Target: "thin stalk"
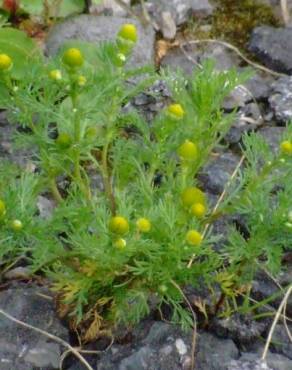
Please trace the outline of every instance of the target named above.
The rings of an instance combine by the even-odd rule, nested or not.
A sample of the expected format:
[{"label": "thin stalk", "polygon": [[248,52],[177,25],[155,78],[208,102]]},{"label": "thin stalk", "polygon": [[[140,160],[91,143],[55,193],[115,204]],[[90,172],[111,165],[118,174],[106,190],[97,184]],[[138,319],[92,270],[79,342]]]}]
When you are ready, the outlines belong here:
[{"label": "thin stalk", "polygon": [[59,203],[60,203],[64,200],[63,199],[59,191],[56,183],[56,179],[55,178],[51,178],[50,181],[50,185],[51,191],[55,200]]},{"label": "thin stalk", "polygon": [[108,166],[108,156],[109,140],[104,146],[102,152],[102,167],[101,165],[105,190],[106,193],[110,202],[110,206],[112,214],[115,215],[116,213],[116,207],[115,200],[111,183]]}]

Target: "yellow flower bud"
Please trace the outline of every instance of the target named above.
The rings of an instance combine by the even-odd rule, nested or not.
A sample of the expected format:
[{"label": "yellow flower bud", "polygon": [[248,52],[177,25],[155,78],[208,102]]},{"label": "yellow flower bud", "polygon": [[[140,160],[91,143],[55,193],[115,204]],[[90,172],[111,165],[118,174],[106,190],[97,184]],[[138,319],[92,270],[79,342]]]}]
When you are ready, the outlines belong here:
[{"label": "yellow flower bud", "polygon": [[6,54],[0,54],[0,71],[8,71],[12,66],[12,59]]},{"label": "yellow flower bud", "polygon": [[79,77],[78,75],[77,82],[79,86],[84,86],[86,84],[87,80],[85,76],[81,75]]},{"label": "yellow flower bud", "polygon": [[118,37],[132,42],[135,43],[137,42],[137,29],[135,25],[133,24],[124,24],[121,28],[118,33]]},{"label": "yellow flower bud", "polygon": [[125,64],[127,59],[126,58],[125,54],[124,54],[120,52],[115,55],[114,54],[113,60],[114,64],[118,67],[123,67]]},{"label": "yellow flower bud", "polygon": [[127,245],[126,240],[122,238],[118,238],[114,243],[114,246],[118,249],[123,250],[126,246]]},{"label": "yellow flower bud", "polygon": [[283,154],[290,155],[292,155],[292,142],[291,142],[287,140],[280,142],[280,148]]},{"label": "yellow flower bud", "polygon": [[3,202],[0,198],[0,218],[6,214],[6,207],[4,201]]},{"label": "yellow flower bud", "polygon": [[168,290],[167,286],[163,284],[161,284],[160,286],[159,284],[158,290],[162,295],[166,293]]},{"label": "yellow flower bud", "polygon": [[150,231],[151,227],[151,222],[146,218],[139,218],[136,223],[137,227],[140,232],[146,233]]},{"label": "yellow flower bud", "polygon": [[109,225],[109,230],[114,233],[122,235],[127,234],[129,230],[129,224],[127,220],[124,217],[120,216],[115,216],[111,218]]},{"label": "yellow flower bud", "polygon": [[181,105],[176,103],[177,104],[172,104],[167,107],[167,113],[172,117],[178,119],[182,119],[184,117],[185,113]]},{"label": "yellow flower bud", "polygon": [[53,80],[57,80],[57,81],[62,79],[62,75],[61,71],[56,69],[57,70],[51,70],[49,73],[49,77]]},{"label": "yellow flower bud", "polygon": [[200,203],[203,205],[207,204],[206,203],[206,200],[205,195],[201,190],[196,187],[189,187],[184,190],[181,196],[181,199],[184,206],[189,207],[196,203]]},{"label": "yellow flower bud", "polygon": [[72,142],[71,136],[67,133],[63,132],[59,134],[56,140],[57,145],[61,148],[63,149],[67,149],[71,146]]},{"label": "yellow flower bud", "polygon": [[90,141],[92,142],[97,139],[98,133],[99,131],[97,127],[91,126],[92,127],[87,127],[85,133],[85,138]]},{"label": "yellow flower bud", "polygon": [[83,55],[82,54],[80,50],[76,48],[70,48],[64,52],[62,60],[63,60],[63,63],[69,67],[73,68],[76,67],[80,67],[83,65],[84,61]]},{"label": "yellow flower bud", "polygon": [[206,211],[206,207],[201,203],[194,203],[191,207],[190,211],[191,211],[192,214],[198,218],[202,218],[205,215]]},{"label": "yellow flower bud", "polygon": [[196,160],[198,156],[198,152],[196,144],[188,140],[187,140],[179,147],[177,152],[181,159],[190,161],[194,161]]},{"label": "yellow flower bud", "polygon": [[11,222],[11,227],[13,231],[18,232],[22,230],[23,226],[22,222],[19,220],[16,219]]},{"label": "yellow flower bud", "polygon": [[200,245],[203,239],[203,237],[198,231],[194,230],[189,230],[186,235],[186,241],[190,244],[196,246]]}]

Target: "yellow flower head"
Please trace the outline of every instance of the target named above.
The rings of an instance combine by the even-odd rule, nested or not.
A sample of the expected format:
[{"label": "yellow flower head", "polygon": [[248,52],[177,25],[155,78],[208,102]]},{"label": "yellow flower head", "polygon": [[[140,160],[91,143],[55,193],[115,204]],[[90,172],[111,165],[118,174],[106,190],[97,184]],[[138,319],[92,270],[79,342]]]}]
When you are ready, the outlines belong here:
[{"label": "yellow flower head", "polygon": [[287,140],[280,142],[280,148],[282,153],[288,155],[292,155],[292,142]]},{"label": "yellow flower head", "polygon": [[6,54],[0,54],[0,71],[7,71],[11,68],[13,63],[12,64],[12,59]]},{"label": "yellow flower head", "polygon": [[146,218],[139,218],[136,223],[137,227],[140,232],[146,233],[150,231],[151,229],[151,222]]},{"label": "yellow flower head", "polygon": [[57,80],[57,81],[62,79],[62,74],[60,70],[56,69],[55,70],[51,70],[49,73],[49,77],[53,80]]},{"label": "yellow flower head", "polygon": [[137,29],[135,25],[133,24],[124,24],[121,28],[118,33],[118,37],[131,42],[136,43],[137,41]]},{"label": "yellow flower head", "polygon": [[202,218],[205,214],[206,212],[206,208],[204,204],[198,202],[193,204],[190,209],[191,213],[198,218]]},{"label": "yellow flower head", "polygon": [[109,223],[109,230],[114,233],[117,234],[123,235],[128,233],[129,229],[129,225],[128,220],[121,216],[115,216],[113,217],[112,217]]},{"label": "yellow flower head", "polygon": [[118,238],[114,243],[114,246],[118,249],[123,250],[126,246],[127,245],[126,240],[122,238]]},{"label": "yellow flower head", "polygon": [[187,140],[178,148],[177,152],[181,159],[190,161],[194,161],[197,159],[198,155],[198,150],[196,144],[188,140]]},{"label": "yellow flower head", "polygon": [[11,224],[11,228],[16,232],[21,231],[21,230],[23,227],[23,225],[21,221],[16,219],[12,221]]},{"label": "yellow flower head", "polygon": [[185,113],[181,105],[177,103],[173,104],[172,104],[167,107],[167,113],[172,117],[178,119],[182,119],[184,117]]},{"label": "yellow flower head", "polygon": [[76,48],[71,48],[69,49],[68,49],[64,52],[62,60],[65,65],[71,68],[81,67],[83,65],[84,61],[83,55],[82,54],[80,50]]},{"label": "yellow flower head", "polygon": [[200,245],[203,239],[203,237],[198,231],[194,230],[189,230],[186,235],[186,241],[190,244],[194,246],[196,246]]},{"label": "yellow flower head", "polygon": [[189,207],[196,203],[200,203],[203,205],[207,204],[206,203],[206,199],[205,195],[199,188],[195,187],[189,187],[184,190],[181,195],[181,199],[184,206]]}]

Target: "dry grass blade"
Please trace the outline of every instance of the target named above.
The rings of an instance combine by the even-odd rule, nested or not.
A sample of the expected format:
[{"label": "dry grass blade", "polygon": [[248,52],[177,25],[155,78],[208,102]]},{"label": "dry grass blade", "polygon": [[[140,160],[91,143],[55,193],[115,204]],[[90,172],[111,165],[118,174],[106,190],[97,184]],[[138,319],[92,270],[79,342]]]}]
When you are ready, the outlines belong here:
[{"label": "dry grass blade", "polygon": [[0,309],[0,314],[4,316],[8,319],[14,322],[19,325],[32,330],[41,334],[53,340],[54,341],[59,343],[65,347],[78,358],[83,365],[89,370],[94,370],[82,355],[68,343],[62,339],[58,337],[43,330],[33,326],[22,321],[17,319],[3,310],[4,309]]},{"label": "dry grass blade", "polygon": [[[114,341],[114,339],[112,338],[110,343],[107,347],[106,349],[100,351],[96,350],[83,350],[79,347],[75,348],[74,349],[80,353],[82,353],[92,355],[96,355],[107,352],[111,347]],[[71,350],[69,349],[62,354],[60,360],[59,369],[62,370],[63,368],[63,363],[65,359],[71,352]]]},{"label": "dry grass blade", "polygon": [[286,0],[281,0],[280,5],[281,3],[281,9],[283,20],[286,26],[287,24],[288,26],[288,24],[290,20],[290,15],[288,5],[288,1]]},{"label": "dry grass blade", "polygon": [[286,292],[284,297],[277,311],[274,319],[269,332],[267,340],[265,346],[262,356],[262,360],[265,360],[266,357],[268,352],[269,346],[271,342],[274,331],[277,323],[281,315],[282,311],[284,311],[285,306],[292,291],[292,285],[290,285]]},{"label": "dry grass blade", "polygon": [[172,279],[171,282],[175,288],[179,291],[182,296],[187,304],[192,314],[193,318],[193,334],[192,339],[191,358],[191,363],[190,370],[194,370],[195,368],[195,353],[197,334],[196,315],[194,311],[190,302],[178,284],[176,284]]}]

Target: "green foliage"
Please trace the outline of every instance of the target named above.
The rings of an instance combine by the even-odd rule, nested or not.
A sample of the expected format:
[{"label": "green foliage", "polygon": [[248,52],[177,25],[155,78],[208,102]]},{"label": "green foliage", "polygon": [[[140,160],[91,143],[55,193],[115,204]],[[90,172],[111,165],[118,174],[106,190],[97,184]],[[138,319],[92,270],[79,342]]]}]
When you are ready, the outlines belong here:
[{"label": "green foliage", "polygon": [[26,36],[24,32],[8,27],[2,27],[0,30],[0,53],[4,53],[9,55],[13,60],[13,70],[11,71],[13,78],[19,79],[23,78],[26,73],[27,69],[30,69],[31,63],[35,64],[41,62],[42,59],[40,51],[36,44],[33,40]]},{"label": "green foliage", "polygon": [[[145,90],[159,77],[149,68],[131,70],[117,62],[119,43],[96,45],[69,44],[65,47],[79,47],[83,56],[76,49],[67,54],[79,57],[77,67],[66,58],[67,67],[62,61],[62,54],[42,64],[35,62],[22,78],[15,79],[13,69],[0,76],[10,94],[2,97],[2,102],[9,110],[9,122],[20,124],[24,129],[16,134],[15,144],[32,150],[38,172],[34,174],[12,168],[6,163],[0,165],[0,197],[7,209],[1,211],[1,259],[8,264],[17,258],[26,259],[34,272],[43,271],[52,279],[54,290],[58,292],[66,313],[72,315],[75,325],[91,323],[84,335],[87,340],[99,335],[116,322],[136,323],[150,311],[150,304],[161,310],[165,303],[172,308],[172,319],[185,327],[191,324],[191,315],[183,306],[184,298],[179,287],[205,285],[212,291],[218,284],[223,295],[233,304],[239,291],[250,284],[261,263],[274,274],[280,269],[282,251],[291,245],[292,216],[290,206],[292,186],[289,180],[292,170],[290,153],[272,153],[266,143],[256,134],[246,136],[243,143],[246,165],[232,185],[226,189],[226,197],[215,214],[211,214],[205,195],[197,189],[196,176],[228,130],[234,118],[233,114],[225,115],[220,107],[224,98],[247,77],[232,70],[228,72],[217,72],[209,61],[190,78],[167,71],[160,77],[168,84],[175,104],[162,110],[150,124],[133,109],[125,109],[132,97]],[[205,229],[216,217],[238,214],[246,221],[248,236],[232,227],[222,250],[213,248],[221,237]],[[36,208],[37,196],[44,193],[50,194],[55,200],[55,208],[49,217],[41,219]],[[207,212],[198,218],[191,214],[189,199],[195,204],[202,202]],[[9,226],[14,219],[22,221],[23,227],[18,233]],[[292,130],[289,126],[283,140],[292,140]],[[103,183],[96,187],[93,174],[100,176]],[[146,219],[146,228],[137,227],[137,220]],[[61,179],[66,180],[67,187],[61,189],[58,185]],[[182,197],[186,189],[191,189],[189,198]],[[192,144],[184,147],[184,151],[178,150],[185,141]],[[185,152],[191,148],[191,155]]]},{"label": "green foliage", "polygon": [[47,17],[66,17],[70,15],[83,12],[85,7],[85,0],[49,0],[45,1],[41,0],[21,0],[20,5],[20,9],[25,12],[33,16],[43,16],[45,12],[48,12]]}]

